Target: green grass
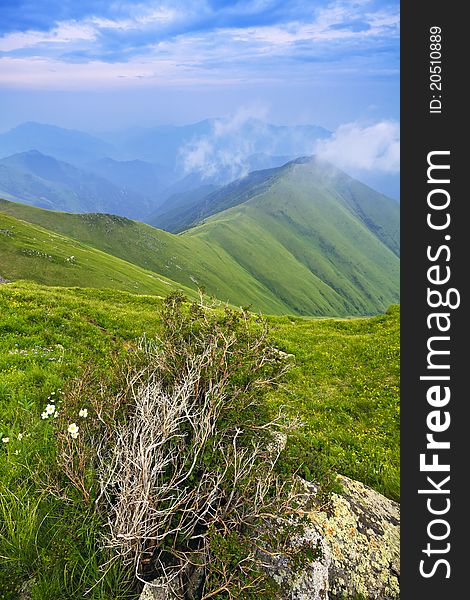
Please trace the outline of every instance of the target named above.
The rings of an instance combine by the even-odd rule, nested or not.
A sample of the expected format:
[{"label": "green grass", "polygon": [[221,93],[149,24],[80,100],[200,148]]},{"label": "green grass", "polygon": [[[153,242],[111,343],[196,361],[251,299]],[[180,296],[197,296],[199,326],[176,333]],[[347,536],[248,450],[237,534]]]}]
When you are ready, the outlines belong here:
[{"label": "green grass", "polygon": [[[101,524],[79,500],[68,502],[54,496],[53,483],[57,476],[55,464],[55,439],[50,422],[41,420],[40,416],[51,394],[60,400],[61,391],[69,380],[80,375],[84,366],[92,363],[94,372],[105,374],[125,358],[127,341],[133,341],[145,331],[155,331],[157,298],[110,291],[49,288],[26,284],[0,285],[0,370],[1,374],[0,399],[0,436],[11,440],[0,448],[0,599],[14,600],[19,585],[34,577],[34,600],[79,598],[102,577],[98,563],[105,561],[96,548]],[[88,596],[97,600],[126,598],[123,572],[116,565]]]},{"label": "green grass", "polygon": [[[0,445],[0,558],[0,599],[15,600],[19,584],[34,578],[32,600],[50,600],[78,598],[102,577],[98,564],[105,559],[97,550],[101,524],[71,490],[68,503],[54,495],[53,483],[59,475],[55,466],[56,445],[51,423],[39,418],[51,394],[58,398],[69,380],[82,374],[85,365],[92,365],[96,374],[109,375],[128,356],[129,348],[144,332],[151,337],[159,328],[158,309],[160,302],[157,297],[111,290],[55,288],[20,282],[0,286],[0,437],[10,437],[10,442]],[[315,477],[315,460],[320,456],[323,467],[330,466],[397,499],[399,491],[398,346],[399,333],[398,311],[395,307],[386,315],[356,319],[306,319],[295,317],[270,317],[273,339],[279,348],[295,355],[293,367],[282,387],[272,393],[269,400],[274,409],[282,404],[293,414],[299,415],[305,424],[296,441],[288,446],[284,463],[300,469],[302,474]],[[127,593],[125,574],[117,564],[87,596],[95,600],[122,600],[133,597]]]},{"label": "green grass", "polygon": [[400,491],[399,470],[399,309],[394,305],[385,314],[366,319],[330,320],[310,320],[288,317],[271,319],[273,337],[278,348],[295,355],[293,368],[287,378],[284,392],[273,394],[272,400],[275,405],[284,403],[293,414],[300,415],[305,425],[298,447],[293,449],[294,453],[320,452],[323,464],[333,467],[336,471],[363,482],[395,500],[399,500]]},{"label": "green grass", "polygon": [[[398,204],[343,174],[331,174],[314,164],[295,164],[279,169],[279,174],[268,185],[243,191],[242,203],[209,217],[206,222],[179,235],[174,235],[134,221],[108,215],[71,215],[0,201],[0,211],[40,226],[164,276],[189,288],[204,287],[209,294],[238,306],[250,306],[266,314],[294,314],[324,316],[377,314],[399,300]],[[47,283],[25,267],[19,277]]]},{"label": "green grass", "polygon": [[0,213],[0,275],[9,280],[28,278],[42,284],[70,286],[87,286],[99,288],[113,288],[147,294],[165,295],[174,289],[183,289],[188,294],[195,294],[187,288],[153,272],[146,270],[131,263],[93,248],[81,242],[5,214]]}]

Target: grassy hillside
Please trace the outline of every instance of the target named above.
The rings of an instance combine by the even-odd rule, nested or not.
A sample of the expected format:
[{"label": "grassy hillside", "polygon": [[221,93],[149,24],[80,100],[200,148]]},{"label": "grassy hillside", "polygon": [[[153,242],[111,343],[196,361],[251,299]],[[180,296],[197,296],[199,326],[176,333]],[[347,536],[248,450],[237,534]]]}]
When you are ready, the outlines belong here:
[{"label": "grassy hillside", "polygon": [[143,294],[165,295],[171,290],[182,288],[189,294],[195,293],[153,272],[147,271],[129,262],[104,253],[78,241],[15,218],[0,212],[0,275],[9,280],[28,278],[40,283],[52,285],[75,286],[86,286],[100,288],[111,288],[131,291]]},{"label": "grassy hillside", "polygon": [[[72,496],[66,503],[53,485],[60,473],[55,472],[55,439],[51,422],[41,420],[40,415],[51,398],[61,398],[71,378],[83,374],[86,365],[91,364],[95,375],[109,374],[114,366],[123,362],[138,338],[145,333],[150,337],[159,331],[158,298],[110,290],[55,288],[19,283],[0,285],[0,437],[9,440],[0,445],[0,593],[1,600],[13,600],[22,582],[34,579],[33,599],[39,600],[81,597],[84,591],[100,581],[87,596],[94,600],[123,600],[134,596],[126,594],[125,575],[116,562],[103,579],[98,567],[104,557],[97,552],[97,541],[102,524],[79,499]],[[294,354],[292,369],[282,387],[272,392],[269,401],[274,409],[283,404],[305,424],[285,451],[285,469],[300,469],[301,474],[315,478],[318,469],[332,468],[363,481],[394,498],[399,494],[398,346],[399,340],[398,309],[392,309],[387,315],[349,320],[270,317],[273,343],[282,350]]]},{"label": "grassy hillside", "polygon": [[320,453],[323,460],[337,471],[367,484],[394,499],[400,499],[399,465],[400,434],[399,427],[399,306],[391,306],[385,314],[370,318],[344,319],[309,319],[294,317],[270,317],[273,339],[277,347],[294,355],[294,363],[282,393],[277,392],[272,395],[274,405],[284,403],[292,413],[300,416],[305,426],[303,434],[293,452],[294,456],[306,458],[310,451]]},{"label": "grassy hillside", "polygon": [[[199,285],[205,285],[208,292],[215,295],[223,301],[229,300],[236,304],[245,305],[251,302],[258,308],[262,308],[269,313],[282,313],[291,312],[288,305],[277,299],[275,295],[258,282],[231,258],[229,254],[221,249],[214,251],[209,243],[203,240],[187,240],[141,223],[118,217],[98,214],[74,215],[44,210],[29,206],[0,201],[0,213],[8,213],[26,221],[36,223],[45,229],[57,232],[85,244],[98,249],[112,257],[118,257],[143,268],[158,273],[162,273],[171,280],[170,274],[182,285],[196,290]],[[49,282],[39,278],[36,270],[32,270],[27,263],[22,263],[22,270],[15,278],[32,279],[41,283]],[[52,284],[61,285],[61,279],[55,279]],[[11,238],[7,238],[6,244],[11,243]]]},{"label": "grassy hillside", "polygon": [[269,314],[340,315],[365,315],[380,312],[399,299],[398,219],[399,209],[397,204],[336,170],[329,170],[322,164],[309,161],[291,163],[276,172],[276,176],[237,191],[235,205],[212,216],[205,223],[176,236],[136,222],[112,219],[105,215],[64,215],[1,202],[0,210],[76,239],[108,253],[163,275],[188,287],[204,286],[208,293],[236,305],[251,305],[255,309]]},{"label": "grassy hillside", "polygon": [[246,176],[218,189],[205,191],[204,187],[168,198],[166,202],[155,211],[147,221],[154,226],[171,232],[178,233],[201,221],[206,217],[246,201],[267,187],[268,183],[283,171],[282,167],[257,171],[250,173]]},{"label": "grassy hillside", "polygon": [[225,250],[257,280],[273,291],[298,314],[365,314],[383,310],[392,302],[398,300],[399,280],[398,237],[398,205],[392,200],[385,201],[382,214],[381,196],[368,189],[369,196],[362,194],[361,184],[353,185],[354,181],[334,170],[331,174],[321,165],[309,162],[305,164],[291,163],[258,194],[246,201],[211,217],[204,224],[186,231],[181,237],[209,241]]}]

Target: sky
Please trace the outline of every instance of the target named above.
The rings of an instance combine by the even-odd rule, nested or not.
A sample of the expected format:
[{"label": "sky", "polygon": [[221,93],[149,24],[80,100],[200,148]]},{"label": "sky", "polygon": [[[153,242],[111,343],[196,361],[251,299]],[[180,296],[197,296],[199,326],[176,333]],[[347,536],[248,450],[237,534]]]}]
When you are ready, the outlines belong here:
[{"label": "sky", "polygon": [[381,123],[396,129],[399,118],[399,2],[384,0],[331,1],[325,0],[170,0],[148,0],[144,2],[121,0],[0,0],[0,132],[26,121],[36,121],[94,132],[138,126],[191,123],[207,118],[233,115],[242,108],[265,115],[267,121],[278,124],[317,124],[346,137],[377,129],[379,137],[385,135]]}]

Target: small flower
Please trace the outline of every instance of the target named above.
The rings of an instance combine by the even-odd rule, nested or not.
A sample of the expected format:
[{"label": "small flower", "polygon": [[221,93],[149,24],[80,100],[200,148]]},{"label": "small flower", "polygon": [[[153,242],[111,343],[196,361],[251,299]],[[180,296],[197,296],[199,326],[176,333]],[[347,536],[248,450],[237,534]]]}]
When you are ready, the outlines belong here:
[{"label": "small flower", "polygon": [[41,415],[41,417],[43,420],[48,418],[49,415],[45,412],[42,412]]},{"label": "small flower", "polygon": [[15,455],[19,455],[20,452],[19,449],[16,449],[15,451]]},{"label": "small flower", "polygon": [[55,410],[55,405],[53,404],[48,404],[46,407],[45,412],[47,415],[51,415],[54,414]]},{"label": "small flower", "polygon": [[54,418],[57,418],[59,414],[59,411],[55,411],[54,416]]},{"label": "small flower", "polygon": [[75,424],[77,423],[73,423],[68,426],[68,431],[71,435],[73,439],[77,439],[75,438],[79,436],[78,435],[79,427]]},{"label": "small flower", "polygon": [[2,440],[3,443],[5,444],[9,442],[10,440],[10,438],[8,437],[3,437]]},{"label": "small flower", "polygon": [[18,433],[18,440],[21,441],[23,437],[23,433]]},{"label": "small flower", "polygon": [[88,412],[87,408],[84,408],[79,411],[79,416],[83,418],[86,418],[88,416]]}]

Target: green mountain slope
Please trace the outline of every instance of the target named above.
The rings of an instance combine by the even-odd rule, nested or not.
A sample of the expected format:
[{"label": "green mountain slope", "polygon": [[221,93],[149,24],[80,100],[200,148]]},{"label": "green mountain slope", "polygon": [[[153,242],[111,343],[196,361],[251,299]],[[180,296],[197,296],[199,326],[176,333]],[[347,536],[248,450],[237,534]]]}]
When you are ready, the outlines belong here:
[{"label": "green mountain slope", "polygon": [[170,198],[151,215],[147,220],[152,225],[172,232],[177,233],[185,230],[209,216],[246,201],[264,189],[277,176],[282,173],[283,167],[251,172],[245,176],[217,189],[204,192],[204,188],[199,188],[193,191],[186,192],[183,197],[177,195]]},{"label": "green mountain slope", "polygon": [[256,195],[249,200],[211,217],[202,225],[184,232],[183,237],[208,241],[223,248],[258,281],[262,283],[297,312],[303,314],[312,310],[312,305],[328,314],[328,306],[339,314],[349,313],[361,314],[376,310],[398,300],[399,278],[398,240],[399,208],[397,203],[377,193],[342,173],[315,161],[303,163],[290,163]]},{"label": "green mountain slope", "polygon": [[0,210],[81,241],[103,251],[158,273],[189,287],[204,286],[208,293],[237,305],[252,305],[254,309],[273,314],[292,313],[318,315],[356,315],[378,313],[399,300],[398,204],[332,168],[314,161],[292,162],[280,169],[268,184],[243,190],[243,202],[210,217],[206,222],[179,235],[175,235],[126,219],[113,219],[106,215],[67,215],[4,202],[0,203]]},{"label": "green mountain slope", "polygon": [[21,279],[31,279],[39,283],[51,285],[109,288],[143,294],[167,295],[171,290],[181,289],[191,296],[194,292],[153,272],[147,271],[133,264],[93,248],[75,240],[20,220],[0,212],[0,276],[8,280]]},{"label": "green mountain slope", "polygon": [[[223,301],[231,301],[239,305],[245,305],[251,302],[257,309],[274,314],[293,312],[289,307],[258,282],[226,252],[222,249],[214,248],[205,240],[191,240],[162,231],[141,223],[123,218],[100,214],[89,214],[77,215],[45,210],[0,200],[0,213],[8,213],[18,218],[70,237],[106,253],[123,259],[148,270],[163,274],[169,278],[195,290],[204,285],[209,293],[213,294]],[[34,274],[22,276],[38,281]]]},{"label": "green mountain slope", "polygon": [[[279,167],[252,172],[246,176],[201,197],[195,196],[190,204],[187,200],[185,205],[173,207],[170,203],[159,207],[147,221],[151,224],[175,232],[180,232],[196,225],[210,216],[248,201],[270,189],[277,181],[289,176],[295,194],[295,186],[303,181],[312,187],[307,193],[321,194],[325,191],[329,191],[340,198],[356,217],[360,218],[367,227],[381,239],[394,253],[399,254],[399,206],[397,202],[377,192],[366,185],[356,180],[325,162],[307,157],[298,159]],[[292,179],[292,172],[299,178],[298,182]],[[305,165],[300,168],[295,165]]]}]

